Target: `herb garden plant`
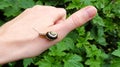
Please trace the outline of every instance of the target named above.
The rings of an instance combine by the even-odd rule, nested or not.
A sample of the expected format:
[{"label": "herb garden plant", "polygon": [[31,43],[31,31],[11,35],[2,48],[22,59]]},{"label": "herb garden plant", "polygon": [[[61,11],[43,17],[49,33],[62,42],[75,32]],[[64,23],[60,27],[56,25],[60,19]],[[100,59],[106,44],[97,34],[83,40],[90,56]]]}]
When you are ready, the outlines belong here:
[{"label": "herb garden plant", "polygon": [[40,55],[36,57],[24,59],[19,61],[9,63],[2,66],[0,67],[120,67],[120,0],[0,0],[0,25],[1,25],[15,17],[21,13],[22,11],[35,5],[46,5],[64,8],[68,11],[67,12],[68,16],[79,9],[88,5],[92,5],[96,7],[98,10],[98,12],[95,18],[90,21],[83,26],[76,29],[69,33],[62,41],[58,43],[54,46],[50,48]]}]

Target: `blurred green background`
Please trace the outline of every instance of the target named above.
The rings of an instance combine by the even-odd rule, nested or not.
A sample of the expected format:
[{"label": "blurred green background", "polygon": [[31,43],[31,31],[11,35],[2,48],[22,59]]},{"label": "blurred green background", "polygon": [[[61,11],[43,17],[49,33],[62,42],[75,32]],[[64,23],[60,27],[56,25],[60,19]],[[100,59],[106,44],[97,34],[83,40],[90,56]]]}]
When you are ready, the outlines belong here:
[{"label": "blurred green background", "polygon": [[95,6],[98,10],[98,13],[95,18],[90,21],[83,26],[76,29],[69,33],[66,38],[63,39],[63,40],[40,55],[36,57],[25,59],[14,62],[9,63],[2,66],[0,67],[120,67],[120,0],[0,0],[0,25],[1,25],[17,16],[18,15],[26,9],[34,6],[35,5],[47,5],[64,8],[67,10],[68,17],[70,15],[81,8],[87,6],[87,5],[91,5]]}]

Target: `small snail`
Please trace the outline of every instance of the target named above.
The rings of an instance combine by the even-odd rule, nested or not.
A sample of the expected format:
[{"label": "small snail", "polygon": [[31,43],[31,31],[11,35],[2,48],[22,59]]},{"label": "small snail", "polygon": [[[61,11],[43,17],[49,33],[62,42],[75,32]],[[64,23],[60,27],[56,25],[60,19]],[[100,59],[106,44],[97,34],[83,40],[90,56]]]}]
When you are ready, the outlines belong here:
[{"label": "small snail", "polygon": [[56,32],[55,32],[49,31],[51,32],[47,32],[46,35],[47,39],[52,40],[53,40],[57,39],[58,35]]},{"label": "small snail", "polygon": [[52,31],[48,31],[47,33],[42,33],[38,32],[34,27],[33,29],[39,33],[39,35],[44,37],[48,39],[49,40],[54,40],[58,38],[58,34],[57,33]]}]

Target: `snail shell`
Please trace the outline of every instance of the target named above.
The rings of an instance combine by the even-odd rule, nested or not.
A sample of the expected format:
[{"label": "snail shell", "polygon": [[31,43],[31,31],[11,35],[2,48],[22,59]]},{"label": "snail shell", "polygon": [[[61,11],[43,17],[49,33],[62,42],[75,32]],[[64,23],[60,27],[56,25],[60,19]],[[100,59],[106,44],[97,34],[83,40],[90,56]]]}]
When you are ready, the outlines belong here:
[{"label": "snail shell", "polygon": [[56,32],[53,32],[51,31],[46,33],[46,37],[50,40],[54,40],[57,39],[58,35]]}]

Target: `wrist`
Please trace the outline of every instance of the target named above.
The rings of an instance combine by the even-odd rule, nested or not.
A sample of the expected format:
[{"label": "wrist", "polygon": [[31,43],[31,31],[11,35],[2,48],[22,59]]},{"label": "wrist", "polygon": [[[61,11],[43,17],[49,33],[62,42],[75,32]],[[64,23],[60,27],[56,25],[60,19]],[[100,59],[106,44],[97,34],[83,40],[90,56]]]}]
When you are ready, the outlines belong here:
[{"label": "wrist", "polygon": [[0,37],[0,65],[3,64],[17,60],[21,58],[20,56],[22,52],[18,51],[16,47],[17,46],[12,46],[15,45],[16,45],[16,43],[6,42],[8,41],[3,41],[4,38]]}]

